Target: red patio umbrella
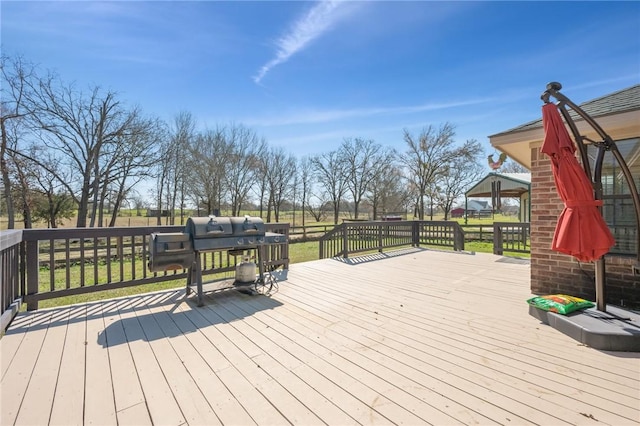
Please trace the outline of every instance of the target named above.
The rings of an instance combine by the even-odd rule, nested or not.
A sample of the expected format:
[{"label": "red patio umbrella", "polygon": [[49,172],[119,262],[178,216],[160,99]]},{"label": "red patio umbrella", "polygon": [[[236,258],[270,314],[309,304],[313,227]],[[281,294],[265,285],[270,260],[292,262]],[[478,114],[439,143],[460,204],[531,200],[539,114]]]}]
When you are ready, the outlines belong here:
[{"label": "red patio umbrella", "polygon": [[576,149],[555,104],[547,103],[542,108],[543,123],[545,135],[541,151],[550,157],[557,190],[565,206],[558,219],[552,244],[552,249],[572,256],[581,261],[588,262],[598,260],[616,243],[598,208],[602,204],[602,200],[595,200],[592,184],[575,156]]}]

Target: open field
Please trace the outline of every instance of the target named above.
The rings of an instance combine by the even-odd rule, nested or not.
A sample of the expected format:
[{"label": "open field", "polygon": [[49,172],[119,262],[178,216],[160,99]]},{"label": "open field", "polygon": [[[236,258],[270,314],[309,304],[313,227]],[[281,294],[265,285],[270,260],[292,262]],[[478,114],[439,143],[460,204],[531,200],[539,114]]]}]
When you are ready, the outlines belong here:
[{"label": "open field", "polygon": [[[120,227],[135,226],[157,226],[157,217],[147,217],[145,212],[141,212],[139,216],[135,210],[124,210],[116,220],[116,226]],[[493,217],[481,218],[469,218],[465,224],[465,218],[454,218],[449,220],[456,221],[462,225],[466,224],[471,225],[489,225],[495,222],[517,222],[518,218],[512,215],[507,215],[497,214]],[[279,222],[286,223],[290,223],[292,227],[302,226],[302,212],[297,211],[296,213],[288,211],[281,214]],[[316,221],[311,215],[305,215],[305,226],[328,225],[334,225],[333,220]],[[176,225],[185,224],[188,218],[197,214],[198,212],[186,211],[181,222],[179,214],[176,219]],[[63,221],[59,227],[64,228],[75,227],[77,222],[77,216]],[[6,216],[0,215],[0,230],[7,229],[7,225],[8,221]],[[24,225],[21,217],[16,217],[16,229],[22,229]],[[33,224],[33,228],[45,228],[47,223],[39,221]],[[340,217],[340,223],[344,220],[353,219],[347,212]],[[248,211],[241,213],[254,216],[258,216],[260,211]],[[161,217],[161,225],[169,225],[168,217]],[[438,221],[444,220],[443,215],[434,215],[433,220]],[[103,226],[107,226],[110,219],[103,220]],[[221,215],[229,215],[230,212],[223,211]],[[369,220],[369,216],[365,214],[363,218]],[[413,217],[407,216],[410,221]],[[429,221],[429,216],[424,218]]]}]

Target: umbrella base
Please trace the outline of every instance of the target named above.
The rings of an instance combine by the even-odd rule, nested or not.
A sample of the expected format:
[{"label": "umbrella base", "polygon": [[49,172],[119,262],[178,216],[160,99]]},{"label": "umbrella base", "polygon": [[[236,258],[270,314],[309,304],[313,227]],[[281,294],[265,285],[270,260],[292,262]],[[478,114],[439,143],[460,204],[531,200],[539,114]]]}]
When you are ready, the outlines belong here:
[{"label": "umbrella base", "polygon": [[640,352],[640,313],[608,305],[605,312],[592,308],[577,311],[567,315],[563,315],[545,311],[529,305],[529,314],[546,324],[582,343],[595,349],[613,351]]}]

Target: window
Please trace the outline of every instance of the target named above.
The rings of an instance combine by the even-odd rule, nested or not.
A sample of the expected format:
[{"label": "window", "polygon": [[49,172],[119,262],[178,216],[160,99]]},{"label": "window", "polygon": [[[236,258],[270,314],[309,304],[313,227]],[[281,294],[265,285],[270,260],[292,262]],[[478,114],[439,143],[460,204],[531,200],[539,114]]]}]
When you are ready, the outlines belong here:
[{"label": "window", "polygon": [[[616,240],[616,245],[612,248],[611,253],[637,255],[637,240],[636,215],[630,190],[621,168],[611,152],[606,152],[603,164],[602,174],[603,194],[603,215]],[[635,183],[636,189],[640,188],[640,138],[616,141],[616,146],[625,160]],[[588,152],[593,174],[597,149],[593,146],[588,146]]]}]

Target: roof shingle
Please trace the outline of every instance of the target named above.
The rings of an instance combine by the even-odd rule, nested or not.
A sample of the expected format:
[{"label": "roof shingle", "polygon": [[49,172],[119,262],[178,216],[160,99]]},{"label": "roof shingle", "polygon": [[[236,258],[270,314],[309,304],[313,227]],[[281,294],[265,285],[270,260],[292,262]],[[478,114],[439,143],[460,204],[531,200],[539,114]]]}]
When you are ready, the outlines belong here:
[{"label": "roof shingle", "polygon": [[[640,109],[640,84],[582,103],[578,105],[588,114],[594,118],[636,110]],[[490,136],[491,137],[504,134],[531,130],[537,128],[542,127],[542,119],[538,119]],[[573,120],[578,121],[582,119],[572,109],[568,108],[569,113]]]}]

